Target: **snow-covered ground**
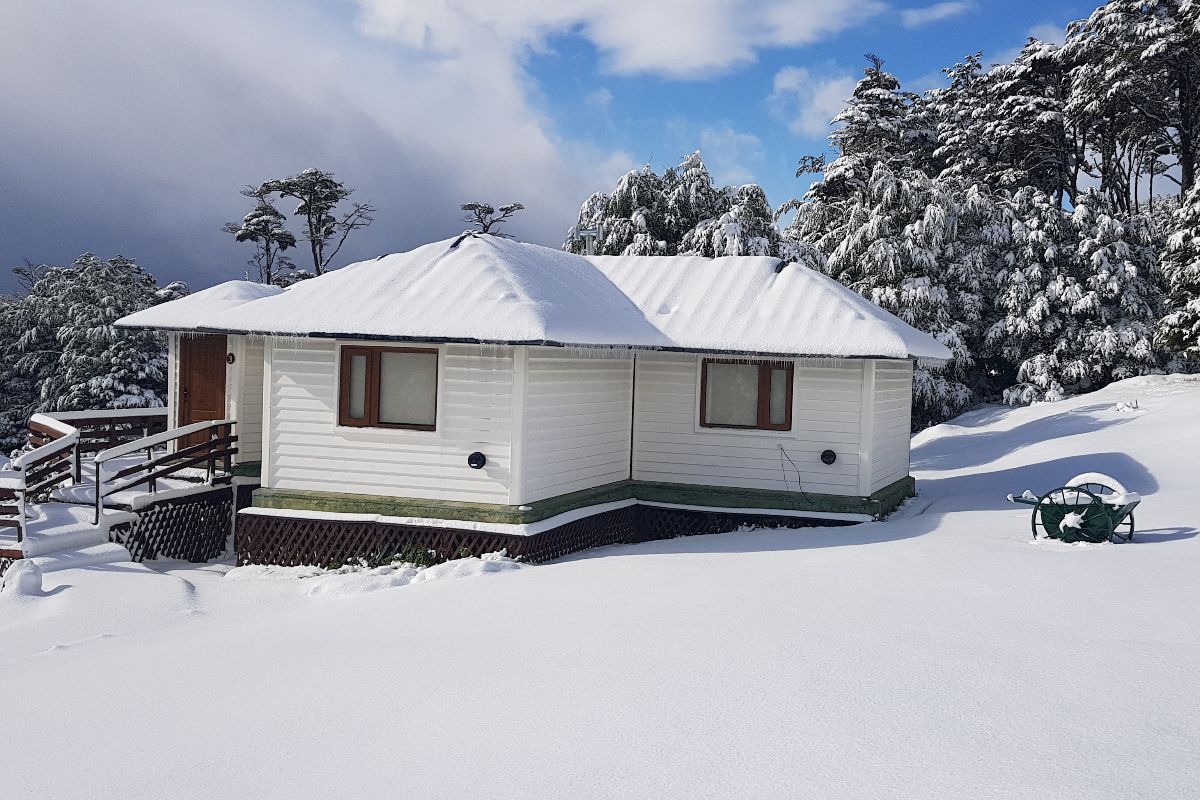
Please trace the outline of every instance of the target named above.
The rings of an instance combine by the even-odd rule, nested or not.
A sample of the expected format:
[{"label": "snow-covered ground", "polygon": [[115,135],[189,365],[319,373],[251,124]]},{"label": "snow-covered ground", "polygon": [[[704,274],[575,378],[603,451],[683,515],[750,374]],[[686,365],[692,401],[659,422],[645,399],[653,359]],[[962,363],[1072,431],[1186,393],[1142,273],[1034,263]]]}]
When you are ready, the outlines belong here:
[{"label": "snow-covered ground", "polygon": [[[850,528],[744,532],[606,548],[534,568],[501,560],[452,562],[422,574],[403,569],[336,575],[209,566],[119,564],[47,574],[43,595],[0,594],[0,794],[6,798],[304,798],[315,797],[562,798],[1179,798],[1195,796],[1200,775],[1200,381],[1161,377],[1130,380],[1064,403],[1021,409],[984,408],[916,437],[912,455],[921,495],[887,521]],[[1029,510],[1005,502],[1008,492],[1044,491],[1086,470],[1110,473],[1144,497],[1133,545],[1073,545],[1029,540]]]}]

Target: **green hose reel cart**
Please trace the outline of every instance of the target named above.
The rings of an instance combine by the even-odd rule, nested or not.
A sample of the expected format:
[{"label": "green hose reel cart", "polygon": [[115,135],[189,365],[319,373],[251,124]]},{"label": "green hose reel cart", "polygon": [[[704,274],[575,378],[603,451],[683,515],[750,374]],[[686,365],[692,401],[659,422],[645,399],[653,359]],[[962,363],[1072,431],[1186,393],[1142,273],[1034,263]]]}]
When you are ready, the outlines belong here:
[{"label": "green hose reel cart", "polygon": [[1115,478],[1099,473],[1086,473],[1075,477],[1064,485],[1039,496],[1027,490],[1021,495],[1008,495],[1011,502],[1032,507],[1031,527],[1034,539],[1040,535],[1069,543],[1081,542],[1096,543],[1108,541],[1132,541],[1135,529],[1134,510],[1141,501],[1140,495],[1128,491]]}]

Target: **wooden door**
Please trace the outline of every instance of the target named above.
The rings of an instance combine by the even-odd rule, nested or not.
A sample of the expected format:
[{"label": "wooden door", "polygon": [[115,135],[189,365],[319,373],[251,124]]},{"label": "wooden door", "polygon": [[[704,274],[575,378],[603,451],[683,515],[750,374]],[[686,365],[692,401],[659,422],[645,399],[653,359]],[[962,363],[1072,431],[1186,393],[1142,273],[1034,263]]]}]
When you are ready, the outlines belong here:
[{"label": "wooden door", "polygon": [[[196,422],[225,419],[226,413],[226,358],[227,348],[226,337],[222,335],[181,336],[179,343],[178,411],[177,425],[181,427]],[[208,436],[200,435],[191,437],[180,446],[195,444],[205,440]]]}]

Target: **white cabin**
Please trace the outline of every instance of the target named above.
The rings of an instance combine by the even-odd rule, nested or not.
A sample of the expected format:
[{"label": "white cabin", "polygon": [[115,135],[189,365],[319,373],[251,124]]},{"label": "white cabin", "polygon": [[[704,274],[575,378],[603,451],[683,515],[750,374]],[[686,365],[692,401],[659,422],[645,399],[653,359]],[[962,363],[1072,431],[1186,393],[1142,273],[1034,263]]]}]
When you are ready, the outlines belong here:
[{"label": "white cabin", "polygon": [[466,236],[343,268],[285,289],[234,281],[127,317],[120,325],[164,329],[170,334],[170,416],[176,425],[217,418],[236,419],[241,474],[259,476],[253,504],[277,514],[373,514],[395,519],[524,526],[609,510],[614,503],[843,522],[878,518],[913,493],[908,454],[913,364],[948,359],[946,347],[818,272],[769,258],[583,257],[490,236]]}]

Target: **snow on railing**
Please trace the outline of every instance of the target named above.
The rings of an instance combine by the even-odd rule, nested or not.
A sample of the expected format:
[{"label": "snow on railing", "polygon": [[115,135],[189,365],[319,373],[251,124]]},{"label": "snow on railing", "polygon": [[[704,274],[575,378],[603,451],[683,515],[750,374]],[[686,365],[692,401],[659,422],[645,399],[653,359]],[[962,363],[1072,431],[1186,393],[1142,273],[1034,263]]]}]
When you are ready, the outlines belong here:
[{"label": "snow on railing", "polygon": [[[226,475],[231,474],[231,458],[237,451],[232,419],[202,422],[151,434],[149,430],[168,424],[168,413],[165,407],[43,413],[33,415],[29,422],[29,439],[34,448],[20,454],[0,472],[0,529],[15,528],[17,545],[27,538],[26,509],[30,499],[70,482],[78,486],[81,480],[81,453],[94,452],[95,477],[95,524],[101,523],[104,497],[144,484],[155,493],[157,480],[194,466],[207,465],[206,483],[213,483],[217,476],[216,463],[221,461]],[[122,464],[112,475],[103,476],[102,464],[143,451],[147,459],[131,465]]]},{"label": "snow on railing", "polygon": [[[145,484],[151,493],[157,492],[157,480],[203,464],[206,468],[206,483],[212,485],[217,477],[217,462],[222,461],[224,476],[232,476],[232,456],[238,452],[236,445],[238,437],[231,432],[236,421],[230,419],[194,423],[105,449],[94,455],[94,517],[97,525],[102,517],[104,499],[118,493]],[[121,467],[109,475],[103,475],[103,465],[111,461],[145,451],[146,457],[144,461]]]}]

